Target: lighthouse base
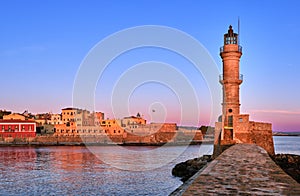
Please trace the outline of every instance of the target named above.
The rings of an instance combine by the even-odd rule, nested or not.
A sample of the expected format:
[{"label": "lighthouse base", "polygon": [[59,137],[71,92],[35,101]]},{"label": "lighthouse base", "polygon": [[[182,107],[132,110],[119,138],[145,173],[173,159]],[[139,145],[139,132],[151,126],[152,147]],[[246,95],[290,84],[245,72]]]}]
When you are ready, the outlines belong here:
[{"label": "lighthouse base", "polygon": [[260,146],[266,150],[270,155],[275,155],[274,149],[274,145],[272,131],[272,124],[270,123],[259,122],[249,121],[249,115],[245,114],[243,115],[235,115],[233,121],[233,125],[231,129],[225,128],[224,127],[222,122],[216,122],[215,127],[214,151],[213,156],[216,157],[229,147],[237,143],[241,143],[256,144]]}]

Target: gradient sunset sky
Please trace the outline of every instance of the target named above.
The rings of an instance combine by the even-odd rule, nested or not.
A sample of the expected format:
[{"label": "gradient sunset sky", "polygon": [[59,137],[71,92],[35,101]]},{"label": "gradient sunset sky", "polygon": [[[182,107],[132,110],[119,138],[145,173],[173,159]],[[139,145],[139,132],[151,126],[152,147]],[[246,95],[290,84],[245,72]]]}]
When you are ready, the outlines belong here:
[{"label": "gradient sunset sky", "polygon": [[[251,120],[272,122],[274,131],[300,131],[300,66],[299,50],[300,46],[300,26],[299,1],[260,0],[246,1],[160,1],[156,0],[148,1],[144,0],[134,1],[62,1],[1,0],[0,5],[0,49],[1,85],[0,108],[16,112],[22,112],[26,110],[33,113],[42,113],[47,112],[60,113],[61,108],[72,106],[72,96],[74,81],[81,63],[90,50],[100,41],[112,34],[124,29],[142,25],[159,25],[171,27],[187,33],[199,41],[208,51],[216,63],[221,74],[222,63],[219,54],[219,49],[223,44],[223,34],[226,33],[230,23],[237,32],[238,16],[240,20],[240,43],[243,47],[243,55],[241,59],[241,72],[244,76],[244,81],[241,87],[241,112],[250,114]],[[170,51],[154,48],[144,48],[132,51],[122,55],[111,63],[99,80],[95,92],[95,104],[96,110],[105,112],[106,117],[113,117],[111,109],[110,94],[115,83],[126,70],[137,64],[148,61],[155,61],[164,62],[173,66],[186,76],[195,89],[200,109],[200,124],[209,124],[211,101],[210,92],[202,76],[184,59]],[[129,101],[129,110],[134,115],[138,112],[142,113],[148,121],[157,120],[166,113],[166,121],[180,123],[180,104],[175,92],[160,83],[148,82],[134,89]],[[180,124],[191,125],[189,121],[185,121]]]}]

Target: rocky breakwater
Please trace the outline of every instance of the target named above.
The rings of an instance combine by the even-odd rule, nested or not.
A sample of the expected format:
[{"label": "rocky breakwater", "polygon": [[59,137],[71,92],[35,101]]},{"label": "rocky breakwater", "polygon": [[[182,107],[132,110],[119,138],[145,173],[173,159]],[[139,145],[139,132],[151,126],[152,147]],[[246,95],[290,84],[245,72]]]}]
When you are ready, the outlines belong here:
[{"label": "rocky breakwater", "polygon": [[210,155],[205,155],[201,157],[188,160],[187,161],[176,164],[174,168],[172,170],[172,175],[176,177],[180,177],[183,182],[187,181],[187,180],[200,170],[207,165],[208,162],[212,161],[212,156]]},{"label": "rocky breakwater", "polygon": [[299,183],[300,183],[300,155],[288,154],[277,154],[271,157],[275,163],[279,166],[289,175]]}]

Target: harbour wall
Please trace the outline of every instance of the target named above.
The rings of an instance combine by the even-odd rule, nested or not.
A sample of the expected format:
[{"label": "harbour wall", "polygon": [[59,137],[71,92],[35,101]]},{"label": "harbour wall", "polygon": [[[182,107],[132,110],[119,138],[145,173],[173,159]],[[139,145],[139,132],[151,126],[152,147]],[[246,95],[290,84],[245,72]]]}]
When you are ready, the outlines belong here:
[{"label": "harbour wall", "polygon": [[10,137],[0,138],[0,145],[87,145],[91,144],[100,145],[110,145],[114,144],[125,145],[162,145],[167,143],[172,144],[178,144],[185,143],[183,144],[194,143],[199,143],[203,142],[203,136],[200,131],[195,132],[161,132],[148,135],[139,135],[128,133],[120,135],[109,135],[103,134],[93,135],[71,136],[59,136],[55,135],[41,136],[22,138],[14,138]]}]

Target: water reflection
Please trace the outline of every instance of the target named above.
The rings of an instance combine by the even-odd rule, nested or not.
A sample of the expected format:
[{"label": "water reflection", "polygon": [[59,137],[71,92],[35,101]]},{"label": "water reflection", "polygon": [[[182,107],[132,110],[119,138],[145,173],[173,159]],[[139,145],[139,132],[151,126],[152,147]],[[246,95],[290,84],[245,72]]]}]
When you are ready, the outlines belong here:
[{"label": "water reflection", "polygon": [[14,169],[14,171],[31,170],[33,170],[35,166],[30,163],[33,162],[37,159],[37,155],[35,149],[28,147],[17,148],[13,147],[5,147],[0,149],[1,164],[4,166],[0,168],[1,172],[5,170],[5,168],[10,167]]},{"label": "water reflection", "polygon": [[[114,146],[98,146],[90,147],[96,154],[91,153],[88,148],[77,146],[55,146],[51,147],[0,147],[0,195],[167,195],[179,186],[181,183],[178,178],[172,177],[171,172],[172,167],[177,163],[192,158],[211,153],[212,146],[191,146],[180,156],[173,160],[169,161],[178,151],[182,151],[185,147],[175,146],[166,146],[161,148],[149,147],[126,147],[124,151]],[[292,153],[299,154],[300,150],[299,137],[281,137],[274,137],[275,149],[277,153]],[[160,164],[168,160],[167,164],[152,170],[132,171],[137,168],[148,168],[153,167],[153,164]],[[104,158],[108,159],[115,164],[113,165],[103,162]],[[118,165],[128,169],[124,170],[117,169],[114,165]],[[151,156],[146,152],[152,152]],[[135,152],[139,152],[137,157]]]},{"label": "water reflection", "polygon": [[[138,172],[133,171],[132,167],[151,167],[151,164],[158,164],[162,161],[178,151],[180,147],[164,147],[157,154],[152,157],[144,155],[145,150],[151,150],[152,147],[135,147],[123,154],[114,147],[106,146],[96,146],[92,148],[98,153],[96,156],[85,147],[73,146],[54,146],[52,147],[0,147],[0,154],[1,159],[0,166],[0,186],[1,187],[0,195],[76,195],[80,194],[91,195],[118,195],[122,194],[131,195],[141,195],[145,194],[158,195],[167,195],[182,183],[176,178],[172,177],[171,172],[172,167],[177,163],[181,161],[199,156],[199,146],[192,146],[181,156],[166,165],[153,170]],[[117,164],[127,164],[128,171],[118,169],[101,161],[104,156],[108,157]],[[140,156],[136,157],[134,153],[130,154],[131,150],[141,152]]]}]

